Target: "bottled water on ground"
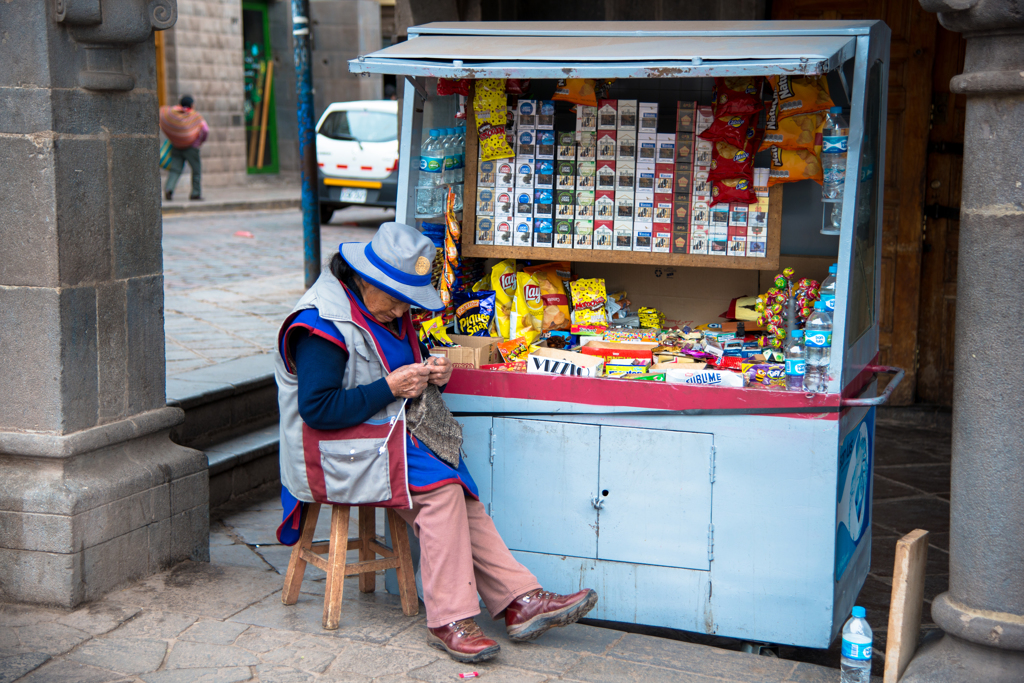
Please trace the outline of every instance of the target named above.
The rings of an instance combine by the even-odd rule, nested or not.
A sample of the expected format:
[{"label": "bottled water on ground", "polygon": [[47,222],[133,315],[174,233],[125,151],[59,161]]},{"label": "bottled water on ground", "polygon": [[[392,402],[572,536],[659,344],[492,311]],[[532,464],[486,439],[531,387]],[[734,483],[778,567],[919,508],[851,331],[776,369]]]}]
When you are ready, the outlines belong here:
[{"label": "bottled water on ground", "polygon": [[785,353],[785,367],[787,390],[792,391],[804,391],[804,379],[806,371],[806,355],[803,340],[804,330],[795,330],[787,343]]},{"label": "bottled water on ground", "polygon": [[438,129],[431,129],[429,137],[421,146],[420,167],[416,191],[416,214],[421,215],[436,215],[441,213],[441,181],[443,172],[444,158],[443,148],[439,148],[439,141],[440,133]]},{"label": "bottled water on ground", "polygon": [[814,311],[808,319],[805,325],[804,334],[806,353],[806,373],[804,379],[804,390],[810,393],[826,393],[829,375],[831,339],[832,335],[832,322],[831,317],[825,309],[824,303],[820,300],[815,302]]},{"label": "bottled water on ground", "polygon": [[845,624],[842,631],[841,660],[841,683],[870,683],[873,633],[865,618],[866,612],[863,607],[855,606],[852,611],[852,616]]},{"label": "bottled water on ground", "polygon": [[836,284],[837,264],[832,264],[829,268],[829,275],[822,283],[820,287],[820,300],[824,302],[826,311],[831,315],[834,315],[835,304]]},{"label": "bottled water on ground", "polygon": [[840,107],[832,107],[827,115],[824,125],[821,158],[824,177],[823,188],[823,199],[830,201],[842,201],[846,169],[846,161],[848,145],[848,127],[842,116]]}]

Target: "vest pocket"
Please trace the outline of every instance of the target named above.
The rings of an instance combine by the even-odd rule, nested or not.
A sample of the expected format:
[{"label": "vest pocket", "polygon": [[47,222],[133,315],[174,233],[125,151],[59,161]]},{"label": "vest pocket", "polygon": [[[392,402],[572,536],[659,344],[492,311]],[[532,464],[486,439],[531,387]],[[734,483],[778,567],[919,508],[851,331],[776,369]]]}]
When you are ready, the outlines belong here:
[{"label": "vest pocket", "polygon": [[389,458],[388,448],[384,439],[369,439],[364,438],[338,441],[319,441],[319,447],[327,497],[330,501],[353,505],[385,502],[391,498]]}]

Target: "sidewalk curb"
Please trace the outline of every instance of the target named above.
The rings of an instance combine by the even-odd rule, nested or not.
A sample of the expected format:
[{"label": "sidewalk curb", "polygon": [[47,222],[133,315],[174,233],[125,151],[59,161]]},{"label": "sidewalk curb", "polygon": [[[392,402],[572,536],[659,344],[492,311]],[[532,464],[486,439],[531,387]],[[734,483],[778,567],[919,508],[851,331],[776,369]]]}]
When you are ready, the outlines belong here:
[{"label": "sidewalk curb", "polygon": [[255,211],[289,209],[301,209],[301,198],[287,199],[250,200],[231,201],[191,202],[185,205],[162,205],[162,216],[171,216],[195,213],[203,213],[241,211]]}]

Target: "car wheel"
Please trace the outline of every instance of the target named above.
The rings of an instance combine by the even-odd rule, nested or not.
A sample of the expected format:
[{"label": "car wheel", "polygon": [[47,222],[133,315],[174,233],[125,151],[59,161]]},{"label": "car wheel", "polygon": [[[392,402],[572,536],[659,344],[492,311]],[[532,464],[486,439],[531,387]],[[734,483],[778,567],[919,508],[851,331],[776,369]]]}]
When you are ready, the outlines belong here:
[{"label": "car wheel", "polygon": [[333,216],[335,209],[333,208],[321,205],[319,211],[320,209],[320,224],[328,224]]}]

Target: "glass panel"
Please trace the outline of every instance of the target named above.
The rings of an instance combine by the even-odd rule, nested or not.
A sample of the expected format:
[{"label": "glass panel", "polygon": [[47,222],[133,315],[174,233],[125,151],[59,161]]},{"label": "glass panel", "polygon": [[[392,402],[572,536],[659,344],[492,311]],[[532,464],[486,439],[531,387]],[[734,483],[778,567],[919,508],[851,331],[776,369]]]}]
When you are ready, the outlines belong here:
[{"label": "glass panel", "polygon": [[882,95],[882,64],[879,60],[872,66],[868,75],[866,116],[860,163],[860,176],[856,195],[853,258],[849,304],[847,346],[851,345],[872,327],[876,319],[875,309],[877,305],[875,288],[878,221],[878,171],[881,163],[879,134],[880,130]]},{"label": "glass panel", "polygon": [[339,140],[354,140],[368,143],[392,141],[397,139],[397,116],[384,112],[354,111],[337,111],[330,114],[320,126],[318,133],[332,139]]}]

